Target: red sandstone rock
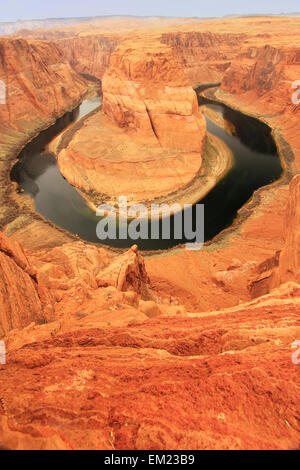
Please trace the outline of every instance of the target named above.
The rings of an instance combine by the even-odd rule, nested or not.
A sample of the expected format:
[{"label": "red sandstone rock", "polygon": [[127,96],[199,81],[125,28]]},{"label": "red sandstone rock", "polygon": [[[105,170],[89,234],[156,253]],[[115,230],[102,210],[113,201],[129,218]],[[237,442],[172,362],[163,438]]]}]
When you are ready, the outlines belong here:
[{"label": "red sandstone rock", "polygon": [[164,147],[183,149],[187,151],[193,151],[202,152],[205,133],[205,122],[201,112],[198,108],[196,95],[189,85],[187,77],[171,48],[156,41],[147,42],[143,41],[129,42],[124,41],[112,54],[109,68],[104,75],[102,84],[103,94],[103,110],[106,115],[112,118],[118,126],[137,134],[137,139],[150,145],[159,144]]},{"label": "red sandstone rock", "polygon": [[290,191],[288,205],[285,222],[285,244],[279,256],[278,267],[275,271],[270,286],[279,285],[285,282],[292,281],[300,282],[300,242],[299,235],[300,213],[300,176],[296,175],[293,179],[290,185]]},{"label": "red sandstone rock", "polygon": [[[9,234],[29,224],[31,235],[20,234],[19,240],[23,241],[25,236],[27,247],[32,240],[31,247],[45,245],[48,238],[48,247],[56,243],[61,243],[72,238],[59,232],[39,218],[27,198],[22,196],[16,197],[16,188],[10,179],[10,172],[19,152],[28,141],[36,136],[38,132],[54,123],[56,119],[77,106],[88,89],[85,79],[78,75],[64,58],[58,47],[51,43],[38,41],[28,42],[22,39],[17,39],[0,38],[0,79],[4,84],[4,89],[1,88],[0,119],[1,124],[0,133],[0,203],[1,207],[0,218],[0,229],[8,228]],[[13,228],[7,227],[12,222]],[[43,235],[47,230],[47,236]]]},{"label": "red sandstone rock", "polygon": [[104,116],[100,113],[89,118],[72,138],[67,147],[60,152],[58,159],[60,170],[69,182],[88,193],[105,194],[113,200],[119,195],[126,195],[129,203],[153,200],[158,197],[165,197],[189,185],[197,176],[201,167],[206,133],[206,124],[198,105],[196,94],[189,85],[188,79],[173,50],[157,40],[145,41],[140,39],[135,41],[123,41],[111,56],[110,65],[105,74],[102,83]]},{"label": "red sandstone rock", "polygon": [[[152,303],[144,303],[139,297],[149,278],[136,250],[115,258],[101,250],[83,243],[70,244],[51,251],[29,253],[1,238],[0,268],[2,272],[2,321],[14,318],[2,334],[8,346],[8,363],[0,368],[0,440],[5,448],[156,449],[299,449],[299,365],[292,363],[292,343],[300,338],[299,321],[299,283],[285,281],[299,281],[298,231],[299,177],[292,181],[284,236],[284,215],[288,192],[286,185],[262,189],[253,202],[254,209],[236,230],[228,231],[212,245],[198,253],[178,252],[145,260],[150,280]],[[223,42],[209,34],[165,37],[181,65],[185,62],[190,81],[199,84],[209,79],[216,80],[227,70],[218,97],[242,110],[262,116],[285,137],[292,146],[296,157],[294,169],[299,168],[300,155],[298,110],[287,103],[290,80],[299,72],[297,53],[289,45],[299,30],[298,20],[286,19],[222,20],[204,27],[219,29],[222,35],[231,29],[240,34],[247,34],[247,42],[241,55],[227,64],[230,40],[236,55],[237,37],[223,36]],[[48,291],[56,320],[39,326],[39,315],[42,310],[42,300]],[[216,52],[209,58],[213,41],[223,48],[219,56]],[[267,295],[260,296],[270,289],[270,280],[279,287]],[[167,318],[156,317],[159,313],[172,315]],[[252,294],[258,298],[246,303]],[[35,271],[37,281],[29,275]],[[268,41],[269,47],[260,47]]]},{"label": "red sandstone rock", "polygon": [[47,301],[49,296],[46,291],[42,287],[40,292],[34,275],[35,271],[30,264],[22,248],[16,243],[11,241],[0,234],[0,327],[0,335],[2,336],[12,329],[25,327],[33,321],[38,322],[46,321],[47,315],[51,314],[51,308],[45,313],[43,303]]},{"label": "red sandstone rock", "polygon": [[105,71],[109,65],[111,55],[122,39],[117,35],[98,35],[91,35],[80,37],[74,37],[63,39],[56,41],[56,44],[62,52],[65,58],[77,72],[83,73],[102,79]]},{"label": "red sandstone rock", "polygon": [[188,76],[190,82],[193,87],[203,84],[215,84],[220,83],[226,70],[230,67],[231,61],[235,58],[239,51],[241,43],[248,37],[244,32],[230,33],[220,33],[217,31],[213,32],[207,31],[196,31],[163,33],[161,37],[162,42],[172,47],[178,57]]},{"label": "red sandstone rock", "polygon": [[[291,344],[299,334],[298,309],[294,298],[288,297],[291,287],[286,287],[253,302],[226,311],[205,313],[200,316],[156,319],[134,323],[126,327],[84,328],[74,330],[74,323],[68,323],[69,332],[58,334],[9,353],[7,365],[1,367],[0,393],[2,413],[9,421],[0,421],[0,429],[8,434],[4,444],[9,448],[38,448],[42,443],[33,437],[48,437],[42,444],[46,448],[106,449],[297,449],[299,442],[299,368],[291,362]],[[17,441],[13,439],[16,429],[19,433]],[[84,326],[87,317],[81,320]]]},{"label": "red sandstone rock", "polygon": [[0,106],[0,119],[2,124],[1,129],[0,143],[2,143],[2,132],[5,133],[5,127],[23,131],[33,128],[37,121],[43,117],[46,121],[50,118],[54,119],[76,105],[79,99],[87,89],[84,79],[77,74],[65,60],[57,46],[46,42],[28,42],[24,40],[0,39],[0,54],[3,59],[0,66],[0,80],[3,80],[6,86],[6,104]]}]

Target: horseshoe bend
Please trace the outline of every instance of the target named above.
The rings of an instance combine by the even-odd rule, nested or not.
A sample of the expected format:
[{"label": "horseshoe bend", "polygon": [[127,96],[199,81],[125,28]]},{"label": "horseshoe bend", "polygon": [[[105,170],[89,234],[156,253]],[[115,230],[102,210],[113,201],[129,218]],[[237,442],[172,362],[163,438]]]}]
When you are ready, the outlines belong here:
[{"label": "horseshoe bend", "polygon": [[[300,214],[300,15],[272,16],[259,15],[215,18],[103,17],[0,23],[0,448],[11,450],[192,450],[300,449],[300,256],[299,232]],[[185,222],[185,205],[189,205],[190,227],[198,242],[198,206],[204,206],[200,249],[190,249],[187,231],[176,238],[176,227],[165,235],[163,222],[179,219],[161,214],[158,234],[148,230],[148,214],[144,226],[147,240],[131,235],[99,239],[99,222],[112,222],[120,197],[126,197],[128,208],[179,205],[177,214]],[[138,211],[128,218],[137,231]],[[117,230],[127,229],[129,222],[118,219]],[[100,217],[97,208],[103,204],[108,207]]]}]

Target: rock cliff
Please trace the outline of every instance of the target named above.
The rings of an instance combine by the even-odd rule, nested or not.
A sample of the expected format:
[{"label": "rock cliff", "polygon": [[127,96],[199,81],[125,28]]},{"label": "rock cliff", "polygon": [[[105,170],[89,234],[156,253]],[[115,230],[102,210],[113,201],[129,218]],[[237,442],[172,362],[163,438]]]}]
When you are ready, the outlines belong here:
[{"label": "rock cliff", "polygon": [[231,62],[239,52],[241,44],[247,37],[245,33],[221,33],[205,31],[189,31],[187,32],[177,32],[163,33],[161,37],[161,42],[172,47],[188,76],[190,83],[193,87],[203,84],[216,84],[221,82],[225,72],[230,66]]},{"label": "rock cliff", "polygon": [[129,42],[124,41],[111,56],[110,65],[103,78],[102,86],[103,92],[103,111],[109,117],[120,127],[137,134],[137,138],[143,143],[154,145],[158,143],[163,147],[202,152],[205,133],[205,122],[201,112],[198,108],[196,94],[189,85],[187,77],[176,56],[171,48],[156,41],[147,42],[143,41]]},{"label": "rock cliff", "polygon": [[[35,221],[39,228],[34,237],[26,237],[27,239],[36,238],[39,232],[44,232],[39,241],[43,244],[45,240],[45,225],[31,208],[28,200],[15,197],[15,188],[10,179],[10,172],[12,165],[23,146],[41,130],[54,123],[57,117],[76,107],[88,89],[88,85],[84,78],[80,77],[63,57],[61,52],[57,46],[48,42],[36,41],[29,42],[22,39],[0,39],[0,69],[1,91],[0,116],[0,158],[1,180],[0,199],[1,203],[0,218],[0,228],[4,228],[10,223],[15,222],[14,231],[22,226],[31,224]],[[46,232],[50,233],[58,240],[61,236],[56,234],[55,229],[47,227]],[[63,237],[65,242],[68,237]]]},{"label": "rock cliff", "polygon": [[120,36],[110,34],[112,35],[92,35],[80,37],[74,37],[58,40],[55,42],[62,52],[64,57],[77,72],[83,73],[102,79],[103,75],[109,64],[111,55],[121,40]]},{"label": "rock cliff", "polygon": [[[300,294],[299,257],[299,236],[300,178],[296,176],[288,187],[289,178],[300,169],[299,108],[291,103],[291,83],[300,77],[298,48],[292,44],[299,35],[299,19],[248,18],[205,22],[191,26],[147,33],[144,42],[136,45],[136,55],[128,38],[114,50],[104,77],[104,108],[107,115],[95,115],[84,124],[58,158],[61,167],[73,172],[75,185],[86,175],[96,184],[96,177],[112,167],[116,194],[123,189],[133,173],[132,165],[148,177],[148,188],[166,190],[167,172],[175,168],[170,186],[182,184],[184,169],[188,178],[197,171],[195,163],[201,143],[194,129],[202,119],[194,107],[194,94],[189,86],[222,80],[221,88],[212,95],[234,107],[264,120],[273,128],[286,172],[278,183],[260,189],[241,211],[235,224],[202,250],[194,253],[181,249],[143,260],[135,247],[121,255],[78,241],[71,243],[65,233],[57,241],[55,228],[40,231],[37,220],[20,234],[17,230],[12,237],[26,241],[33,238],[34,251],[25,250],[1,233],[0,240],[0,338],[7,346],[7,364],[0,366],[0,447],[14,449],[298,449],[300,437],[299,416],[299,350],[291,346],[300,340],[299,315]],[[25,121],[30,118],[30,126],[44,125],[79,98],[85,85],[69,65],[48,64],[51,47],[48,43],[9,42],[9,58],[20,44],[29,52],[20,72],[12,68],[11,80],[22,103],[2,112],[10,133],[26,128]],[[74,50],[70,52],[74,67],[86,73],[93,71],[101,76],[108,63],[102,49],[111,45],[100,42],[90,63],[85,55],[81,63]],[[106,137],[99,151],[105,157],[100,163],[95,149],[101,129]],[[74,77],[75,85],[66,97],[60,87]],[[93,41],[83,37],[75,40],[92,52]],[[147,144],[128,152],[134,136]],[[181,149],[183,137],[191,142],[188,158]],[[49,98],[49,108],[43,102],[43,85]],[[162,145],[176,145],[176,152],[170,153]],[[180,123],[178,135],[173,132],[173,121]],[[42,250],[35,238],[46,238]],[[63,60],[57,46],[53,46],[59,61]],[[126,153],[128,161],[119,158]],[[1,160],[7,162],[5,152]]]},{"label": "rock cliff", "polygon": [[[26,327],[33,322],[38,324],[54,321],[63,310],[64,317],[76,314],[77,309],[74,305],[74,301],[80,304],[79,310],[84,310],[84,303],[89,303],[92,298],[98,297],[98,308],[107,294],[114,301],[117,292],[132,292],[133,297],[128,296],[128,303],[134,303],[138,297],[147,300],[150,295],[148,288],[149,281],[142,258],[135,247],[119,256],[113,256],[106,250],[87,245],[82,242],[66,244],[46,252],[40,251],[26,253],[21,246],[0,232],[0,266],[1,276],[0,299],[0,336],[6,335],[10,330]],[[99,296],[100,291],[106,293]]]},{"label": "rock cliff", "polygon": [[278,268],[274,271],[272,281],[271,279],[270,287],[284,283],[292,280],[300,284],[300,246],[299,233],[300,211],[300,176],[296,175],[293,179],[290,185],[288,204],[285,220],[285,244],[279,256],[278,264]]},{"label": "rock cliff", "polygon": [[23,130],[33,126],[33,122],[44,119],[55,118],[74,106],[87,89],[84,79],[76,74],[62,55],[58,47],[53,44],[45,42],[29,42],[20,39],[16,40],[0,39],[0,54],[1,58],[0,69],[0,80],[4,81],[6,92],[6,102],[0,106],[1,134],[8,128]]},{"label": "rock cliff", "polygon": [[53,308],[44,309],[47,298],[47,289],[41,288],[38,284],[36,278],[36,273],[20,245],[10,240],[0,233],[0,270],[1,274],[0,295],[0,336],[6,334],[11,330],[15,328],[22,328],[27,326],[33,321],[40,323],[51,319],[50,315]]},{"label": "rock cliff", "polygon": [[206,134],[206,124],[201,111],[198,107],[196,94],[189,84],[188,79],[176,56],[170,47],[152,39],[148,41],[123,41],[111,55],[109,67],[104,74],[102,82],[103,100],[103,112],[88,118],[73,136],[58,156],[60,170],[67,180],[87,193],[98,194],[98,205],[101,200],[101,194],[113,199],[120,195],[126,195],[130,203],[144,201],[148,202],[158,197],[165,197],[189,185],[200,172]]}]

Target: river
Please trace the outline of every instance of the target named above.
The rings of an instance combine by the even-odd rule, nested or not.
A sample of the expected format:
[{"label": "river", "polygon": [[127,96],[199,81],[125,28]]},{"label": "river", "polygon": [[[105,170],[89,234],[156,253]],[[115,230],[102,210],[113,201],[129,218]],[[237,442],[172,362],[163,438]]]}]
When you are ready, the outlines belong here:
[{"label": "river", "polygon": [[[248,117],[221,104],[215,104],[206,100],[202,102],[223,117],[228,124],[228,131],[218,125],[205,115],[208,131],[223,140],[233,153],[234,159],[234,164],[227,174],[209,193],[206,197],[199,202],[203,203],[205,208],[205,241],[211,240],[224,229],[232,224],[237,215],[237,211],[250,199],[256,189],[276,181],[282,175],[282,168],[275,144],[268,126],[255,119]],[[41,134],[24,148],[11,172],[11,179],[18,183],[18,191],[26,194],[33,198],[36,211],[44,217],[60,227],[73,234],[77,234],[81,239],[95,243],[99,243],[96,233],[96,225],[100,219],[95,214],[88,206],[85,200],[76,189],[67,182],[61,174],[58,168],[55,156],[51,153],[45,150],[50,142],[64,129],[101,105],[101,98],[95,98],[91,100],[86,100],[74,111],[63,116],[52,126]],[[135,243],[143,250],[167,249],[187,241],[184,237],[180,240],[175,239],[171,230],[171,239],[163,240],[160,235],[159,240],[111,240],[101,241],[102,244],[125,248]],[[195,207],[191,210],[195,215]]]}]

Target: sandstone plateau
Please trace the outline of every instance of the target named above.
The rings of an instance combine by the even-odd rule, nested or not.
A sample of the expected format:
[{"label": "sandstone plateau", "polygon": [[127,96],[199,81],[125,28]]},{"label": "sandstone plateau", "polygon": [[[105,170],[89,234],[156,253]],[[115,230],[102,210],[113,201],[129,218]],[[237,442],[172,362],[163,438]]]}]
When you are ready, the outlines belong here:
[{"label": "sandstone plateau", "polygon": [[[13,449],[300,449],[300,382],[298,352],[291,344],[300,340],[299,228],[300,168],[299,109],[291,100],[293,82],[300,79],[299,18],[244,18],[168,23],[131,24],[124,19],[117,34],[115,24],[95,25],[80,24],[37,31],[21,31],[0,41],[0,80],[8,80],[8,106],[0,107],[1,203],[0,267],[0,338],[7,346],[7,363],[0,366],[0,448]],[[206,130],[194,89],[208,84],[217,86],[203,92],[207,96],[266,122],[272,129],[285,172],[279,180],[256,191],[250,201],[242,207],[234,223],[196,253],[182,247],[152,256],[143,256],[135,246],[121,253],[80,241],[41,218],[24,195],[16,194],[8,174],[20,148],[41,129],[47,127],[59,116],[75,107],[94,83],[89,76],[102,80],[103,110],[85,118],[62,144],[57,156],[59,167],[72,184],[89,194],[90,189],[115,196],[126,190],[138,200],[165,195],[189,184],[202,168]]]},{"label": "sandstone plateau", "polygon": [[[1,181],[0,198],[1,202],[0,217],[0,226],[10,231],[10,223],[13,231],[35,223],[36,233],[45,231],[40,240],[43,245],[43,237],[50,238],[45,233],[49,233],[49,224],[45,227],[44,221],[35,213],[34,209],[28,200],[16,198],[15,187],[10,179],[10,171],[19,153],[27,142],[33,138],[42,130],[54,123],[56,119],[77,106],[83,98],[89,87],[89,83],[75,72],[70,65],[63,57],[61,52],[55,44],[37,41],[29,42],[22,39],[0,39],[0,78],[5,84],[6,104],[0,105],[0,157]],[[61,236],[62,240],[66,241],[69,237]],[[56,230],[52,230],[52,236],[55,235]]]},{"label": "sandstone plateau", "polygon": [[111,196],[124,195],[133,201],[150,200],[167,195],[189,184],[197,175],[201,167],[206,131],[205,120],[198,106],[197,97],[188,80],[172,49],[156,40],[148,43],[124,41],[112,54],[109,67],[105,73],[102,81],[103,101],[103,112],[85,121],[84,126],[74,135],[66,148],[62,150],[58,156],[59,167],[63,175],[74,185],[86,191]]}]

